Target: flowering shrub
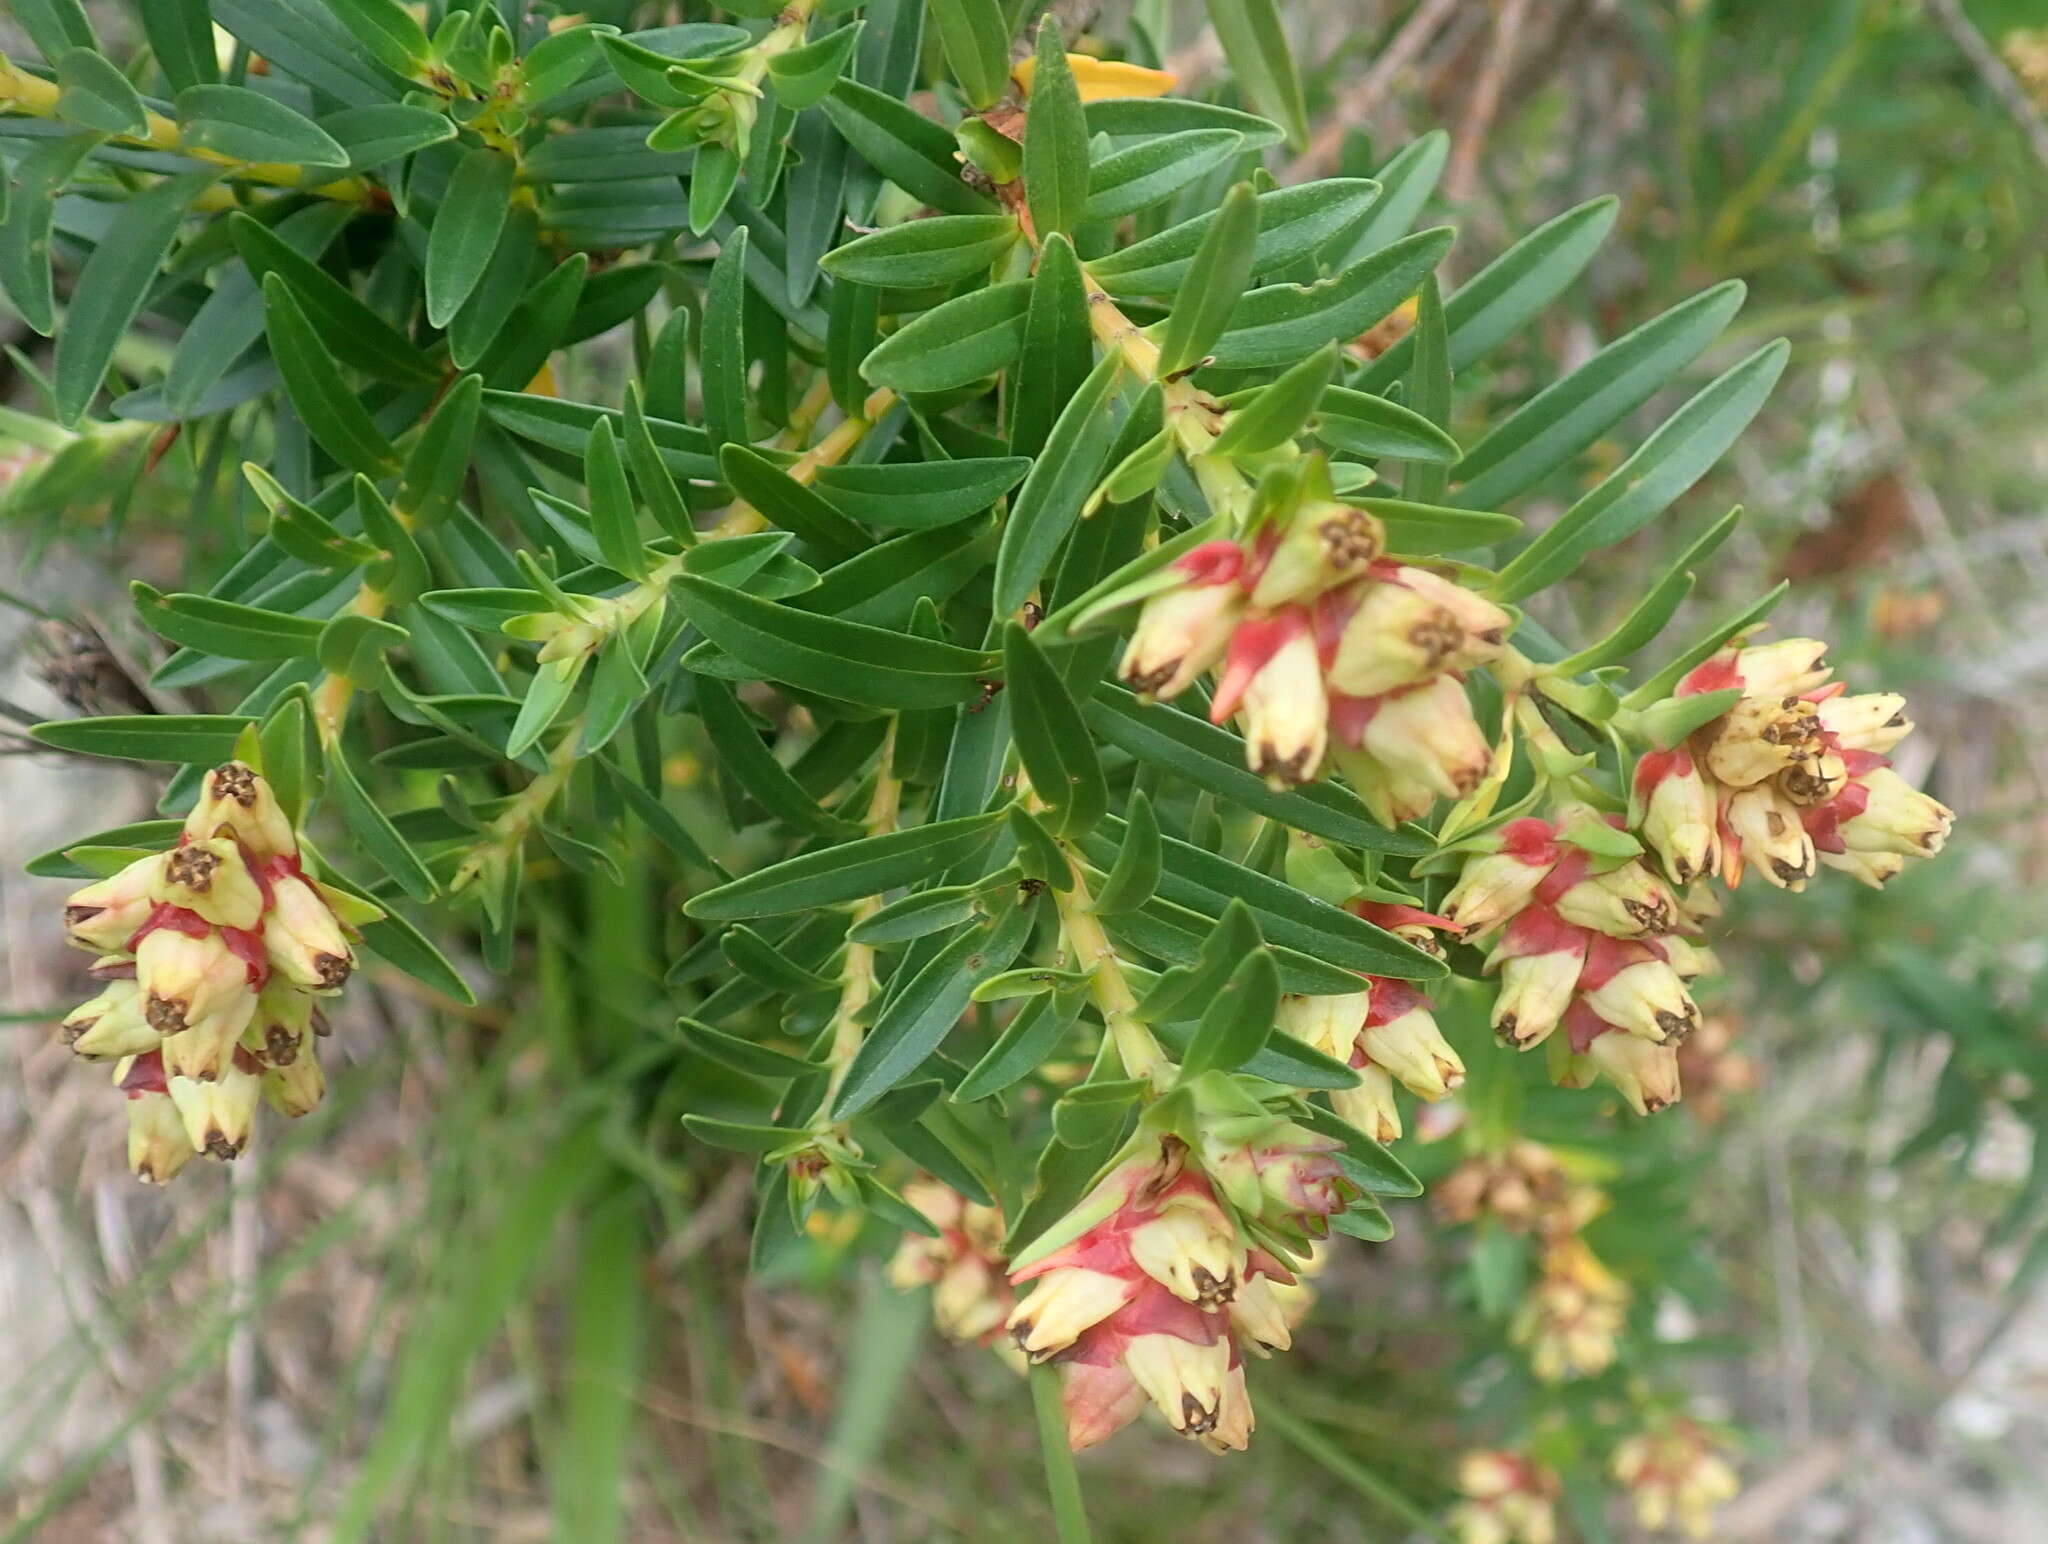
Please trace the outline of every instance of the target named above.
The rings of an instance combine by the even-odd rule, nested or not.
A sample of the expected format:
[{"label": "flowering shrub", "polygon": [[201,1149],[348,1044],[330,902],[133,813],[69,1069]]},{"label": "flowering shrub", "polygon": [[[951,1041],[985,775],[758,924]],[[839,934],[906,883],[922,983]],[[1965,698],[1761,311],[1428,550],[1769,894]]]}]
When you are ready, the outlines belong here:
[{"label": "flowering shrub", "polygon": [[[1715,521],[1601,638],[1557,640],[1524,606],[1655,520],[1697,524],[1695,488],[1762,406],[1786,356],[1775,341],[1665,401],[1741,306],[1740,285],[1717,285],[1629,332],[1492,424],[1466,422],[1453,387],[1572,283],[1615,218],[1607,199],[1563,212],[1442,293],[1450,229],[1409,230],[1445,161],[1441,135],[1398,150],[1377,174],[1276,186],[1266,155],[1305,127],[1271,0],[1211,0],[1246,107],[1176,96],[1144,30],[1070,54],[1058,21],[987,0],[915,4],[731,6],[747,22],[614,20],[377,0],[181,0],[143,9],[149,53],[115,69],[68,4],[22,8],[42,60],[0,63],[11,169],[0,286],[54,348],[40,463],[14,475],[21,507],[197,440],[242,462],[248,550],[186,591],[134,586],[138,616],[172,647],[152,680],[213,710],[64,719],[36,731],[51,748],[170,765],[162,818],[85,837],[35,867],[81,881],[64,919],[104,989],[62,1028],[82,1058],[113,1061],[142,1178],[244,1151],[260,1097],[292,1116],[319,1101],[321,1009],[364,955],[453,1000],[518,967],[525,886],[655,853],[676,890],[668,1036],[644,1066],[674,1081],[689,1137],[756,1157],[754,1263],[773,1270],[831,1213],[903,1233],[891,1279],[931,1285],[942,1329],[1026,1366],[1046,1429],[1080,1449],[1147,1412],[1219,1453],[1252,1441],[1257,1359],[1288,1349],[1330,1237],[1386,1239],[1385,1197],[1415,1196],[1396,1095],[1442,1102],[1471,1071],[1438,1015],[1478,1003],[1503,1048],[1543,1048],[1556,1083],[1609,1083],[1640,1116],[1676,1104],[1722,896],[1749,875],[1797,891],[1828,867],[1875,886],[1943,845],[1952,815],[1890,769],[1904,703],[1830,680],[1820,641],[1757,636],[1776,594],[1664,641],[1736,512]],[[1445,1216],[1534,1247],[1509,1334],[1545,1382],[1592,1378],[1611,1364],[1632,1297],[1581,1236],[1602,1201],[1542,1149],[1492,1132],[1438,1191]],[[1732,1485],[1702,1430],[1676,1417],[1612,1455],[1646,1526],[1701,1521]],[[1557,1482],[1540,1455],[1481,1452],[1454,1475],[1467,1538],[1549,1540]],[[1656,400],[1635,450],[1533,533],[1517,512]],[[1063,1537],[1085,1531],[1058,1441],[1047,1445]],[[715,798],[673,787],[678,757],[714,768]],[[173,341],[140,372],[120,347],[132,331]]]}]

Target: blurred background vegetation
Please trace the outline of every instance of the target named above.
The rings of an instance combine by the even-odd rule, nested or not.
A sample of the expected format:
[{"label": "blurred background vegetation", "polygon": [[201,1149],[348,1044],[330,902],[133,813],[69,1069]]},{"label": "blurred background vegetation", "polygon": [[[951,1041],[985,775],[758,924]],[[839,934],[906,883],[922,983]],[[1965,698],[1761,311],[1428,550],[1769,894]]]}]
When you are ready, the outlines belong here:
[{"label": "blurred background vegetation", "polygon": [[[1694,603],[1704,616],[1791,578],[1776,633],[1827,636],[1852,687],[1904,690],[1921,725],[1901,765],[1962,815],[1950,856],[1878,894],[1824,883],[1798,907],[1746,890],[1732,909],[1714,1014],[1733,1032],[1717,1066],[1687,1067],[1688,1104],[1645,1125],[1580,1095],[1477,1081],[1467,1103],[1569,1150],[1616,1198],[1591,1237],[1636,1295],[1618,1367],[1560,1398],[1520,1371],[1499,1305],[1521,1265],[1405,1203],[1391,1244],[1341,1252],[1293,1357],[1254,1370],[1264,1429],[1250,1454],[1223,1462],[1140,1427],[1082,1462],[1101,1539],[1385,1541],[1440,1534],[1456,1451],[1535,1438],[1566,1473],[1568,1528],[1588,1540],[1635,1538],[1587,1440],[1661,1402],[1728,1425],[1748,1487],[1715,1528],[1725,1540],[2038,1540],[2048,1490],[2048,1174],[2034,1151],[2047,1097],[2044,764],[2048,746],[2048,12],[2035,0],[1304,0],[1286,10],[1321,133],[1291,173],[1371,169],[1420,133],[1447,130],[1450,161],[1427,223],[1456,222],[1452,285],[1551,214],[1606,191],[1622,196],[1621,225],[1586,279],[1461,394],[1461,412],[1489,421],[1635,323],[1723,276],[1745,280],[1750,302],[1699,378],[1780,333],[1795,350],[1773,404],[1686,509],[1749,511]],[[535,874],[540,927],[479,1009],[458,1013],[387,974],[350,995],[330,1104],[247,1160],[156,1194],[131,1186],[99,1090],[47,1031],[67,985],[52,907],[62,888],[20,880],[19,861],[78,830],[142,815],[156,791],[133,772],[27,752],[15,724],[76,711],[128,711],[150,660],[121,586],[232,557],[242,525],[202,436],[148,465],[148,425],[78,479],[0,431],[0,911],[10,1073],[0,1084],[0,1539],[1035,1540],[1050,1529],[1024,1391],[991,1355],[938,1342],[919,1303],[879,1279],[892,1239],[821,1235],[793,1279],[746,1281],[747,1165],[682,1143],[622,1053],[672,1013],[663,983],[676,893],[642,860],[618,888],[559,869]],[[1592,637],[1679,545],[1655,527],[1545,602],[1542,619],[1564,637]],[[1138,0],[1136,11],[1191,89],[1221,70],[1197,6]],[[33,403],[31,337],[1,316],[0,402]],[[567,395],[606,372],[603,339],[558,362]],[[1455,1161],[1452,1137],[1402,1150],[1432,1180]],[[96,6],[108,43],[137,32],[127,5]],[[703,786],[707,771],[679,755],[676,782]]]}]

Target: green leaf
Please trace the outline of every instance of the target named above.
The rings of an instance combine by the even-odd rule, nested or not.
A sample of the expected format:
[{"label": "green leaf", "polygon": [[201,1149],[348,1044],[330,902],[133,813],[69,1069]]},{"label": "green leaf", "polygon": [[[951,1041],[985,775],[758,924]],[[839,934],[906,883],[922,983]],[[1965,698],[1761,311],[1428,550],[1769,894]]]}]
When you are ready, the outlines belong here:
[{"label": "green leaf", "polygon": [[952,524],[986,510],[1024,476],[1033,464],[1025,457],[991,457],[928,462],[856,464],[819,469],[812,486],[840,512],[851,519],[883,527],[925,529]]},{"label": "green leaf", "polygon": [[777,525],[835,557],[844,558],[865,550],[872,542],[868,535],[813,489],[797,482],[761,453],[747,446],[728,444],[720,451],[719,466],[736,494]]},{"label": "green leaf", "polygon": [[1108,743],[1224,799],[1293,828],[1348,846],[1415,856],[1425,856],[1434,846],[1426,837],[1382,828],[1348,790],[1327,782],[1276,793],[1245,767],[1243,743],[1234,735],[1166,704],[1142,705],[1126,691],[1104,684],[1082,710],[1092,728]]},{"label": "green leaf", "polygon": [[1756,351],[1699,392],[1657,429],[1633,455],[1534,540],[1501,573],[1493,589],[1502,600],[1518,600],[1570,574],[1587,553],[1632,535],[1663,511],[1716,463],[1762,406],[1783,370],[1790,346],[1779,339]]},{"label": "green leaf", "polygon": [[80,0],[15,0],[10,7],[11,18],[18,23],[45,59],[54,59],[71,47],[94,49],[96,41],[88,18]]},{"label": "green leaf", "polygon": [[779,605],[687,574],[676,582],[690,620],[717,645],[768,678],[839,700],[888,709],[941,707],[973,697],[994,666],[989,655],[949,644]]},{"label": "green leaf", "polygon": [[[1413,335],[1416,340],[1406,382],[1408,397],[1420,415],[1441,427],[1449,423],[1453,369],[1450,360],[1446,317],[1437,281],[1433,275],[1426,280],[1420,295]],[[1410,463],[1404,470],[1401,489],[1405,500],[1422,505],[1443,504],[1451,472],[1435,460]],[[1468,507],[1484,509],[1488,506],[1476,500],[1461,499]]]},{"label": "green leaf", "polygon": [[1251,277],[1259,210],[1251,183],[1241,181],[1230,188],[1196,252],[1187,275],[1178,290],[1160,338],[1157,371],[1162,376],[1174,376],[1203,362],[1245,294]]},{"label": "green leaf", "polygon": [[[518,437],[580,458],[599,419],[610,419],[615,432],[621,427],[616,410],[543,396],[485,389],[483,403],[490,418]],[[664,466],[678,477],[715,481],[719,466],[701,429],[656,417],[648,419],[648,426]]]},{"label": "green leaf", "polygon": [[687,915],[706,921],[729,921],[834,906],[937,876],[985,851],[993,842],[1004,816],[998,811],[927,824],[804,853],[696,895],[683,908]]},{"label": "green leaf", "polygon": [[1270,286],[1242,296],[1211,351],[1217,366],[1231,369],[1273,366],[1293,362],[1326,343],[1347,341],[1367,331],[1415,293],[1425,277],[1435,269],[1452,244],[1455,232],[1446,227],[1420,232],[1389,244],[1330,278],[1312,284]]},{"label": "green leaf", "polygon": [[1260,150],[1278,143],[1285,137],[1282,128],[1268,120],[1236,109],[1179,97],[1105,99],[1084,104],[1084,115],[1090,134],[1122,138],[1148,138],[1199,129],[1227,129],[1243,136],[1246,150]]},{"label": "green leaf", "polygon": [[441,400],[407,452],[394,504],[423,528],[432,528],[448,515],[467,475],[482,393],[481,377],[470,375],[459,378]]},{"label": "green leaf", "polygon": [[1271,953],[1261,947],[1246,956],[1203,1009],[1196,1033],[1182,1058],[1181,1077],[1191,1078],[1212,1070],[1233,1070],[1243,1066],[1264,1046],[1274,1026],[1281,993],[1277,966]]},{"label": "green leaf", "polygon": [[414,898],[423,903],[433,900],[438,890],[428,870],[361,782],[339,745],[332,745],[328,750],[327,783],[347,828],[363,852]]},{"label": "green leaf", "polygon": [[686,1113],[681,1117],[684,1128],[693,1136],[709,1145],[731,1151],[754,1154],[763,1154],[797,1143],[803,1134],[794,1128],[731,1121],[694,1113]]},{"label": "green leaf", "polygon": [[1699,293],[1605,347],[1584,364],[1537,395],[1495,428],[1451,472],[1462,485],[1458,502],[1474,508],[1495,508],[1567,464],[1573,456],[1611,429],[1691,364],[1726,326],[1740,308],[1746,291],[1740,281],[1727,281]]},{"label": "green leaf", "polygon": [[377,61],[402,78],[412,78],[431,55],[428,36],[414,15],[398,0],[324,0],[329,11]]},{"label": "green leaf", "polygon": [[993,202],[961,182],[952,133],[893,97],[842,76],[821,105],[835,128],[870,166],[922,202],[944,213],[971,214],[992,212]]},{"label": "green leaf", "polygon": [[945,286],[986,272],[1021,239],[1021,230],[1013,215],[976,215],[932,216],[864,235],[827,253],[820,264],[828,275],[854,283],[905,290]]},{"label": "green leaf", "polygon": [[1424,134],[1395,153],[1372,176],[1382,184],[1382,194],[1359,224],[1323,255],[1333,266],[1341,269],[1405,236],[1436,186],[1450,153],[1450,135],[1440,129]]},{"label": "green leaf", "polygon": [[286,659],[309,653],[325,626],[321,620],[288,615],[194,594],[164,596],[142,581],[133,581],[130,586],[138,612],[146,624],[163,636],[188,647],[234,659]]},{"label": "green leaf", "polygon": [[442,371],[403,335],[283,236],[245,213],[230,214],[226,229],[257,284],[277,273],[337,361],[396,384],[421,384],[439,381]]},{"label": "green leaf", "polygon": [[60,425],[75,428],[99,390],[113,356],[143,304],[191,202],[217,179],[217,171],[201,171],[169,178],[126,200],[117,229],[94,248],[74,286],[65,326],[57,333],[52,370],[53,409]]},{"label": "green leaf", "polygon": [[1152,207],[1228,162],[1245,147],[1245,136],[1229,128],[1192,129],[1145,139],[1097,160],[1091,167],[1089,193],[1083,216],[1090,222],[1116,219]]},{"label": "green leaf", "polygon": [[696,689],[696,704],[718,758],[720,774],[758,803],[771,817],[798,831],[833,837],[855,834],[860,827],[824,811],[765,745],[727,683],[700,676]]},{"label": "green leaf", "polygon": [[431,223],[425,263],[425,300],[429,324],[445,328],[482,277],[496,246],[510,206],[516,170],[511,158],[482,146],[464,152]]},{"label": "green leaf", "polygon": [[274,271],[263,280],[266,326],[271,349],[294,407],[315,441],[351,470],[376,478],[389,474],[396,466],[396,452],[354,392],[342,381],[325,345],[280,275]]},{"label": "green leaf", "polygon": [[979,111],[992,105],[1008,88],[1010,25],[999,0],[928,0],[927,11],[938,32],[947,64],[971,107]]},{"label": "green leaf", "polygon": [[1023,173],[1027,203],[1033,226],[1041,239],[1056,233],[1070,235],[1083,218],[1089,192],[1088,132],[1058,23],[1049,15],[1039,22],[1035,44],[1036,69],[1032,79],[1024,132]]},{"label": "green leaf", "polygon": [[862,32],[864,22],[857,20],[796,48],[773,56],[768,67],[777,97],[785,107],[796,111],[818,104],[831,90],[840,77]]},{"label": "green leaf", "polygon": [[1667,665],[1646,680],[1623,699],[1623,706],[1638,711],[1666,698],[1684,677],[1744,630],[1764,618],[1789,591],[1789,581],[1783,581],[1757,600],[1738,607],[1719,620]]},{"label": "green leaf", "polygon": [[59,91],[55,108],[59,119],[103,133],[139,137],[148,133],[147,113],[141,95],[120,71],[95,48],[73,47],[56,58],[54,72]]},{"label": "green leaf", "polygon": [[[516,203],[508,214],[491,258],[478,285],[452,318],[447,335],[450,360],[460,369],[468,370],[483,358],[528,292],[528,280],[539,257],[537,215],[531,206]],[[633,271],[614,269],[613,274]]]},{"label": "green leaf", "polygon": [[157,819],[131,823],[67,841],[62,847],[41,853],[23,864],[23,872],[38,878],[74,879],[103,877],[98,869],[80,863],[69,854],[81,851],[91,853],[115,850],[160,851],[174,844],[182,833],[183,821],[175,819]]},{"label": "green leaf", "polygon": [[1298,434],[1320,401],[1335,372],[1338,350],[1332,342],[1290,368],[1271,384],[1258,390],[1248,403],[1234,407],[1207,453],[1223,458],[1257,455],[1278,447]]},{"label": "green leaf", "polygon": [[[468,984],[425,935],[387,903],[376,903],[385,914],[378,920],[361,925],[359,930],[363,944],[386,962],[460,1005],[474,1006],[476,999]],[[321,874],[321,882],[366,902],[372,899],[363,889],[328,869]]]},{"label": "green leaf", "polygon": [[1013,453],[1033,456],[1041,451],[1059,414],[1086,379],[1094,363],[1087,283],[1073,246],[1065,236],[1055,235],[1041,245],[1027,310],[1021,351],[1007,381],[1008,437]]},{"label": "green leaf", "polygon": [[351,164],[348,152],[317,124],[277,100],[241,87],[209,84],[190,86],[178,94],[175,105],[185,149],[210,151],[237,161],[293,165],[313,169],[345,169]]},{"label": "green leaf", "polygon": [[970,1070],[950,1096],[955,1103],[969,1103],[990,1097],[1037,1071],[1053,1055],[1077,1020],[1089,996],[1085,988],[1046,992],[1033,998],[1019,1011],[986,1054]]},{"label": "green leaf", "polygon": [[1657,636],[1690,594],[1696,581],[1696,567],[1717,550],[1739,521],[1742,511],[1739,505],[1715,523],[1681,554],[1626,616],[1602,639],[1556,663],[1557,673],[1576,677],[1625,659]]},{"label": "green leaf", "polygon": [[1411,555],[1459,551],[1491,545],[1516,534],[1522,524],[1518,518],[1500,514],[1418,503],[1409,500],[1352,495],[1345,501],[1373,512],[1386,527],[1390,551]]},{"label": "green leaf", "polygon": [[[1375,200],[1380,185],[1367,179],[1328,179],[1259,195],[1259,232],[1253,267],[1260,272],[1284,268],[1310,255],[1331,237],[1354,222]],[[1212,210],[1091,263],[1090,272],[1112,296],[1170,295],[1182,282],[1217,212]]]},{"label": "green leaf", "polygon": [[1253,104],[1268,113],[1285,127],[1289,144],[1299,152],[1307,145],[1307,122],[1301,84],[1287,44],[1276,0],[1206,0],[1206,8],[1233,74]]},{"label": "green leaf", "polygon": [[255,721],[244,714],[143,714],[44,722],[29,729],[31,739],[55,749],[115,759],[185,763],[216,763],[232,757],[239,735]]},{"label": "green leaf", "polygon": [[1141,788],[1134,791],[1127,807],[1124,829],[1114,862],[1094,899],[1094,909],[1104,916],[1139,909],[1157,893],[1163,872],[1161,834],[1151,800]]},{"label": "green leaf", "polygon": [[405,629],[391,622],[354,613],[343,613],[329,620],[322,629],[314,651],[322,669],[361,688],[373,689],[381,682],[385,668],[383,656],[387,650],[404,646],[410,639]]},{"label": "green leaf", "polygon": [[1107,787],[1094,743],[1063,679],[1021,626],[1013,622],[1004,629],[1004,671],[1018,750],[1035,792],[1055,813],[1057,830],[1068,835],[1085,831],[1102,818],[1107,808]]},{"label": "green leaf", "polygon": [[1317,403],[1310,433],[1333,448],[1359,455],[1445,463],[1454,462],[1460,452],[1455,438],[1419,413],[1384,398],[1334,385],[1327,388]]},{"label": "green leaf", "polygon": [[584,479],[590,504],[591,522],[600,552],[608,566],[630,579],[644,578],[650,564],[639,534],[636,508],[609,419],[598,421],[586,448]]},{"label": "green leaf", "polygon": [[748,229],[741,225],[732,231],[713,264],[706,294],[701,340],[702,386],[707,434],[714,450],[728,443],[746,443],[749,439],[747,413],[747,356],[743,325],[746,289],[744,273],[749,241]]},{"label": "green leaf", "polygon": [[1117,427],[1110,408],[1123,368],[1121,352],[1107,352],[1062,410],[1013,503],[1003,531],[997,559],[992,606],[997,617],[1014,615],[1037,587],[1082,508],[1102,468]]},{"label": "green leaf", "polygon": [[[1457,290],[1444,305],[1452,369],[1464,369],[1507,338],[1515,336],[1581,273],[1613,226],[1619,202],[1609,195],[1569,210],[1529,233]],[[1353,384],[1373,392],[1401,378],[1410,362],[1416,343],[1412,332],[1373,362]]]},{"label": "green leaf", "polygon": [[784,1081],[813,1074],[821,1070],[820,1065],[724,1032],[687,1017],[677,1019],[677,1028],[686,1044],[703,1056],[751,1076]]},{"label": "green leaf", "polygon": [[54,331],[55,317],[50,252],[55,198],[81,159],[98,143],[98,135],[89,133],[34,143],[8,171],[4,214],[0,214],[0,288],[26,325],[40,335],[49,336]]},{"label": "green leaf", "polygon": [[953,389],[986,378],[1014,360],[1021,345],[1033,286],[1030,281],[1013,281],[970,291],[916,317],[878,344],[860,364],[860,373],[869,383],[903,392],[933,392]]},{"label": "green leaf", "polygon": [[209,0],[213,19],[272,67],[348,106],[389,99],[397,94],[390,75],[372,59],[318,0]]},{"label": "green leaf", "polygon": [[351,168],[358,171],[380,167],[403,156],[456,137],[457,127],[444,115],[428,107],[397,103],[379,103],[343,109],[317,118],[317,125],[346,150]]},{"label": "green leaf", "polygon": [[831,1119],[843,1121],[865,1110],[921,1066],[955,1026],[966,1009],[977,982],[1009,967],[1031,932],[1035,920],[1033,907],[1017,904],[989,926],[964,929],[887,999],[852,1061],[831,1110]]},{"label": "green leaf", "polygon": [[968,884],[938,887],[909,894],[880,908],[848,930],[848,940],[874,947],[901,943],[959,925],[974,916],[976,899],[988,890],[1017,880],[1016,870],[997,877],[994,886],[986,880]]}]

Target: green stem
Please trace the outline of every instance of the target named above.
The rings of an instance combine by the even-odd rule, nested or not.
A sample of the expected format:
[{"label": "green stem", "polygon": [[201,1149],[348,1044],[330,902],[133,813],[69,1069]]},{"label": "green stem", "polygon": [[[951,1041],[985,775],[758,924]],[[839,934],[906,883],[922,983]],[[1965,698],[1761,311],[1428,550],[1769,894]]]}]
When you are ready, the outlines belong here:
[{"label": "green stem", "polygon": [[1045,1465],[1048,1492],[1053,1511],[1058,1544],[1092,1544],[1077,1467],[1068,1444],[1057,1369],[1048,1363],[1031,1367],[1029,1378]]},{"label": "green stem", "polygon": [[1430,1538],[1448,1543],[1450,1537],[1433,1518],[1393,1485],[1337,1448],[1301,1419],[1268,1403],[1259,1410],[1259,1425],[1290,1443],[1314,1462],[1373,1501],[1399,1516],[1408,1526]]}]

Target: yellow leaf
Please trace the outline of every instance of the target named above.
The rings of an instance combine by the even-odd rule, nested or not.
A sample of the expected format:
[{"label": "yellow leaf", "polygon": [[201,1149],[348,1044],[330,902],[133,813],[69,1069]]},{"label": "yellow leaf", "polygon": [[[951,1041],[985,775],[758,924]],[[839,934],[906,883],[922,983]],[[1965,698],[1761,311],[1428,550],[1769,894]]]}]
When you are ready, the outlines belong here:
[{"label": "yellow leaf", "polygon": [[[1070,53],[1066,56],[1082,102],[1131,97],[1158,97],[1170,93],[1178,84],[1177,77],[1170,73],[1121,62],[1099,60],[1091,56]],[[1012,76],[1027,97],[1035,72],[1036,58],[1027,56],[1016,65]]]}]

